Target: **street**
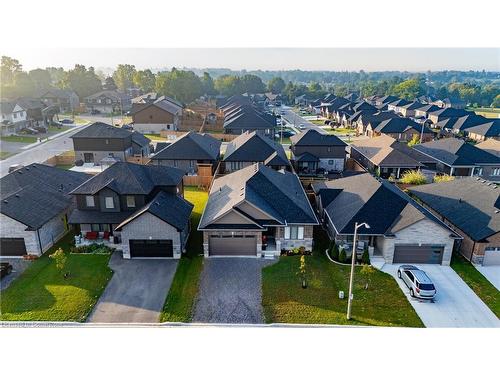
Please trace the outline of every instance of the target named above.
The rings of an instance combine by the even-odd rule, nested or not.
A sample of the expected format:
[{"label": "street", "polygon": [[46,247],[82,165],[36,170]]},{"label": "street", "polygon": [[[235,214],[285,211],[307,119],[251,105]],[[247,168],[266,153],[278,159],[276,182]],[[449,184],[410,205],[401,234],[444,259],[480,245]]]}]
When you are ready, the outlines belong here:
[{"label": "street", "polygon": [[303,118],[292,110],[291,107],[286,106],[282,106],[280,109],[286,113],[281,116],[285,119],[285,121],[292,125],[300,132],[299,125],[303,124],[305,128],[304,130],[312,129],[317,130],[319,133],[326,134],[328,133],[325,130]]}]

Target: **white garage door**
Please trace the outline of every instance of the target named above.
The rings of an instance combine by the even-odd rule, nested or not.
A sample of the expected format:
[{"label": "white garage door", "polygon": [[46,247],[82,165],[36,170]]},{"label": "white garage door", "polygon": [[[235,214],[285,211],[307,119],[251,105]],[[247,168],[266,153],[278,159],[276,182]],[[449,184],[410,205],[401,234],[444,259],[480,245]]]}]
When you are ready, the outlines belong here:
[{"label": "white garage door", "polygon": [[485,249],[485,253],[483,261],[483,266],[494,265],[500,265],[500,247],[489,247]]}]

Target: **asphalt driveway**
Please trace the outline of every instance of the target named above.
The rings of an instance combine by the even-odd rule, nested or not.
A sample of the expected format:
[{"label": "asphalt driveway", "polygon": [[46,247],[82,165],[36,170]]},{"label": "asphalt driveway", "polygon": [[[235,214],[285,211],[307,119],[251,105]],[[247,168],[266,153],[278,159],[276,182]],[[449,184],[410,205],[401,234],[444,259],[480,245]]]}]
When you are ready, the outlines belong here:
[{"label": "asphalt driveway", "polygon": [[179,261],[171,259],[122,259],[122,252],[116,252],[112,255],[109,265],[115,272],[89,317],[87,322],[100,323],[157,323]]},{"label": "asphalt driveway", "polygon": [[25,271],[32,262],[32,261],[25,260],[22,258],[0,258],[0,261],[7,262],[11,264],[13,268],[11,274],[7,275],[1,279],[0,284],[0,290],[4,290],[16,279]]},{"label": "asphalt driveway", "polygon": [[209,258],[205,260],[200,282],[199,292],[195,307],[193,319],[194,322],[219,323],[239,323],[254,324],[263,323],[263,315],[261,301],[261,269],[275,261],[251,258]]},{"label": "asphalt driveway", "polygon": [[421,300],[413,298],[409,295],[409,290],[406,285],[402,280],[397,278],[397,269],[399,265],[385,264],[382,268],[383,271],[392,275],[396,280],[426,327],[500,327],[500,322],[494,314],[472,290],[468,286],[450,266],[430,265],[425,264],[416,266],[425,271],[433,281],[437,290],[437,294],[434,302]]}]

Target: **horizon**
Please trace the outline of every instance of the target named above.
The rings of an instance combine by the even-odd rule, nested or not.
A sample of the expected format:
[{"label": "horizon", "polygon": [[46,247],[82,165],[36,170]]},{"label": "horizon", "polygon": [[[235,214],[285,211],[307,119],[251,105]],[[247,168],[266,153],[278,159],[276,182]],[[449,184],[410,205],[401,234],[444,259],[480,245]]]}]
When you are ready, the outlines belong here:
[{"label": "horizon", "polygon": [[118,64],[128,64],[135,65],[137,69],[168,70],[172,68],[205,70],[214,69],[226,69],[234,71],[293,71],[358,72],[362,70],[368,72],[397,72],[424,73],[428,71],[481,71],[496,72],[500,71],[500,48],[494,48],[91,48],[51,48],[45,49],[1,48],[0,53],[18,60],[25,70],[52,67],[74,68],[75,63],[93,67],[97,70],[114,70]]}]

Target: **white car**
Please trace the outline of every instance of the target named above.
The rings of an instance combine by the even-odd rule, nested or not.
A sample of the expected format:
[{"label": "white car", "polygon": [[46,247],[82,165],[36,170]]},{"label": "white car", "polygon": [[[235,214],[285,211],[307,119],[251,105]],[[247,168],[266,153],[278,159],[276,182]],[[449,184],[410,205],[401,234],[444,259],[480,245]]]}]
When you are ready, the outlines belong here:
[{"label": "white car", "polygon": [[433,299],[437,292],[435,287],[433,283],[426,273],[418,268],[412,265],[401,265],[398,269],[397,274],[398,278],[402,279],[410,291],[410,296],[425,299]]},{"label": "white car", "polygon": [[300,130],[304,130],[305,129],[305,125],[303,124],[301,124],[298,126]]}]

